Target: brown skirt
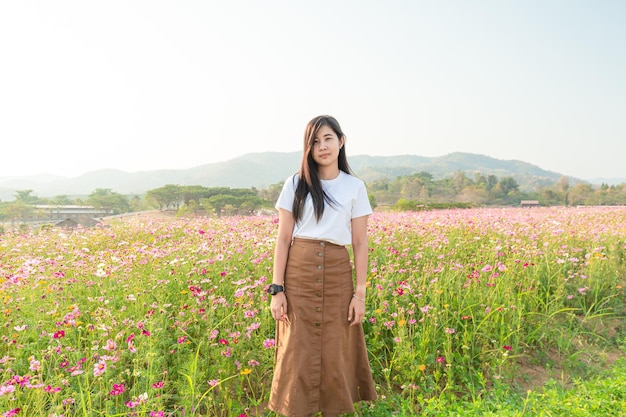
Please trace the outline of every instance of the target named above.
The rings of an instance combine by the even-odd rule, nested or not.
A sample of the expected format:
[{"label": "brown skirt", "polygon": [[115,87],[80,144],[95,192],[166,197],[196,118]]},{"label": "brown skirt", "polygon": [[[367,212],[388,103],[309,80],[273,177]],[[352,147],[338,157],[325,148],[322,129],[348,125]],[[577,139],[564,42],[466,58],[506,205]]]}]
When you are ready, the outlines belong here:
[{"label": "brown skirt", "polygon": [[277,321],[276,337],[275,367],[268,408],[282,415],[292,417],[307,417],[320,411],[328,413],[354,413],[354,403],[363,400],[375,400],[376,393],[367,353],[362,325],[350,326],[348,320],[348,311],[353,292],[352,268],[348,251],[345,247],[321,241],[295,238],[290,249],[285,274],[285,292],[288,303],[287,322]]}]

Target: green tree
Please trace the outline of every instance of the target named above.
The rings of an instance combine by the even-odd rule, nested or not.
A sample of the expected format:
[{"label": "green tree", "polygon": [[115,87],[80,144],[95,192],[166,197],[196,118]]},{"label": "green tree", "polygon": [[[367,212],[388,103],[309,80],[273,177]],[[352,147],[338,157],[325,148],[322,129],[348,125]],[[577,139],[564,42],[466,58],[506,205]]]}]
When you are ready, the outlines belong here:
[{"label": "green tree", "polygon": [[578,183],[573,186],[569,191],[569,195],[568,200],[569,204],[574,205],[583,205],[590,204],[593,200],[595,190],[590,184],[584,183]]},{"label": "green tree", "polygon": [[197,185],[188,185],[181,187],[181,196],[184,204],[189,206],[192,201],[197,203],[203,198],[210,196],[210,190],[209,188]]},{"label": "green tree", "polygon": [[570,187],[569,180],[566,176],[561,176],[555,185],[555,188],[558,194],[560,195],[562,203],[567,206],[569,203],[568,199],[568,195]]},{"label": "green tree", "polygon": [[60,195],[55,197],[50,201],[54,205],[72,205],[73,203],[71,199],[68,196],[64,195]]},{"label": "green tree", "polygon": [[110,189],[98,188],[88,196],[87,201],[86,199],[87,204],[95,208],[103,210],[110,214],[116,214],[125,213],[130,211],[130,205],[128,199],[124,195],[114,192]]},{"label": "green tree", "polygon": [[517,182],[513,177],[508,176],[501,178],[497,185],[499,188],[500,192],[501,192],[505,195],[509,194],[509,193],[518,191],[519,190],[519,186]]},{"label": "green tree", "polygon": [[499,181],[496,175],[491,174],[487,176],[487,190],[491,191],[496,185]]},{"label": "green tree", "polygon": [[418,198],[424,185],[424,181],[417,175],[411,175],[404,178],[401,191],[401,196],[406,199],[412,200]]},{"label": "green tree", "polygon": [[16,204],[17,203],[30,204],[37,204],[41,202],[40,198],[30,194],[34,191],[29,189],[30,190],[16,190],[16,194],[14,195]]},{"label": "green tree", "polygon": [[4,206],[4,215],[13,223],[22,221],[26,221],[33,218],[35,214],[35,209],[33,205],[25,203],[22,201],[14,201],[16,202],[9,203]]},{"label": "green tree", "polygon": [[158,188],[147,191],[146,198],[156,204],[160,210],[164,210],[170,208],[178,209],[183,202],[183,194],[181,185],[168,184]]},{"label": "green tree", "polygon": [[259,190],[258,196],[261,198],[269,203],[269,205],[274,206],[279,196],[283,186],[283,183],[279,183],[268,186],[265,189]]}]

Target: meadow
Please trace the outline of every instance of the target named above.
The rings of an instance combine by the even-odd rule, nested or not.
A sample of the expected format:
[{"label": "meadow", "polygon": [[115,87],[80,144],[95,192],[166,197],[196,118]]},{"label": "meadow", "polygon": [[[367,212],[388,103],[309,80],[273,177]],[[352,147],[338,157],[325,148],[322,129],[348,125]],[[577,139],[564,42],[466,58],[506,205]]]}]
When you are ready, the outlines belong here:
[{"label": "meadow", "polygon": [[[274,416],[262,408],[268,399],[274,352],[274,326],[265,289],[270,283],[277,216],[166,219],[134,215],[100,227],[71,230],[45,228],[32,232],[9,231],[0,236],[0,291],[2,323],[0,330],[0,416],[176,416]],[[626,381],[625,347],[626,208],[591,208],[475,209],[373,214],[369,224],[370,252],[365,333],[380,400],[359,406],[355,416],[418,415],[539,415],[542,400],[561,406],[568,387],[583,393],[584,382],[595,375],[604,375],[601,401],[596,415],[608,415],[626,405],[623,383],[610,384],[612,380]],[[484,414],[470,410],[480,403]]]}]

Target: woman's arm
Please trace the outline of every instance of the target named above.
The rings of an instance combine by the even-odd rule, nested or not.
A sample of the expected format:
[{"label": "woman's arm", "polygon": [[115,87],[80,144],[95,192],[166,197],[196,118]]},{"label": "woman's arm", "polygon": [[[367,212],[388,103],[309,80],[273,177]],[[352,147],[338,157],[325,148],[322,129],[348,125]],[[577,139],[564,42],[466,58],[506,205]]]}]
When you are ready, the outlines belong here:
[{"label": "woman's arm", "polygon": [[352,325],[360,324],[365,315],[366,284],[368,265],[368,243],[367,228],[368,216],[363,216],[352,219],[351,227],[352,229],[352,246],[353,250],[356,279],[356,287],[354,296],[351,301],[349,311],[348,319]]},{"label": "woman's arm", "polygon": [[[286,267],[288,255],[291,244],[293,231],[295,224],[292,213],[283,209],[279,209],[279,217],[278,230],[274,253],[273,270],[273,284],[284,285],[284,275]],[[284,291],[272,296],[270,306],[271,312],[274,319],[284,321],[287,313],[287,301]]]}]

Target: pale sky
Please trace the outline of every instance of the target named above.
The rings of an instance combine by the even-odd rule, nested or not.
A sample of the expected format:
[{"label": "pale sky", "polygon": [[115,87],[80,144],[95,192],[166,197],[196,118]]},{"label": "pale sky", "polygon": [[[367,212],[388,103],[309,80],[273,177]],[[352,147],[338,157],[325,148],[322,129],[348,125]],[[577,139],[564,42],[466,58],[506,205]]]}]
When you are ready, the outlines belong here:
[{"label": "pale sky", "polygon": [[549,170],[584,179],[626,177],[626,0],[432,1],[333,0],[105,1],[0,0],[0,177],[48,173],[73,177],[102,167],[133,171],[186,168],[223,161],[251,152],[301,151],[304,126],[317,114],[334,114],[347,134],[347,155],[402,155],[440,156],[457,151],[525,161]]}]

